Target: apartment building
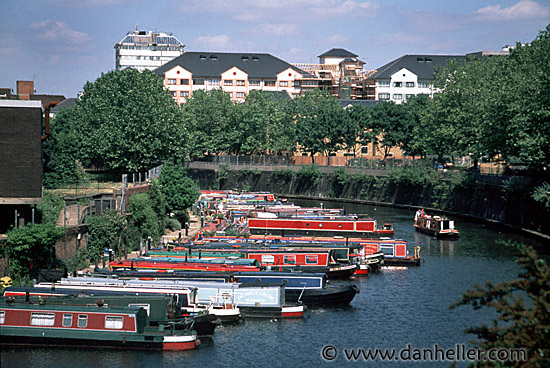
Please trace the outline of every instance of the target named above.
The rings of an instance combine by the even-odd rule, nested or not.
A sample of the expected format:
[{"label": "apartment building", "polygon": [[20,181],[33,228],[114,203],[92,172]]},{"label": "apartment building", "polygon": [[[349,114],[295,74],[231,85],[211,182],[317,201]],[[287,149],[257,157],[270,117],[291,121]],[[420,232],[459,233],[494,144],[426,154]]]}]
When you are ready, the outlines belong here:
[{"label": "apartment building", "polygon": [[220,88],[234,101],[243,101],[251,90],[259,90],[273,92],[283,92],[293,97],[301,93],[301,81],[310,76],[306,72],[288,63],[269,54],[261,53],[221,53],[199,52],[187,52],[154,70],[154,72],[163,79],[165,88],[169,90],[176,102],[183,103],[197,90],[210,90]]},{"label": "apartment building", "polygon": [[405,55],[386,64],[376,70],[377,71],[368,77],[368,81],[375,86],[375,100],[384,101],[392,101],[399,104],[406,100],[408,97],[420,94],[425,94],[431,97],[437,91],[433,85],[435,78],[435,73],[438,67],[445,67],[450,60],[457,60],[465,63],[470,57],[481,58],[485,58],[497,56],[505,56],[509,55],[509,49],[503,48],[502,51],[483,51],[461,55]]},{"label": "apartment building", "polygon": [[128,68],[134,68],[141,71],[147,69],[153,70],[184,53],[184,45],[173,35],[160,32],[144,31],[136,30],[127,34],[123,39],[114,46],[115,50],[115,67],[116,71]]},{"label": "apartment building", "polygon": [[301,63],[293,65],[309,73],[311,78],[304,78],[301,83],[302,88],[304,91],[309,89],[320,88],[327,90],[333,96],[339,99],[346,100],[365,100],[369,99],[374,100],[374,94],[367,82],[367,77],[371,75],[375,71],[364,70],[364,62],[358,59],[358,55],[341,48],[334,48],[318,56],[319,60],[319,64],[309,64]]}]

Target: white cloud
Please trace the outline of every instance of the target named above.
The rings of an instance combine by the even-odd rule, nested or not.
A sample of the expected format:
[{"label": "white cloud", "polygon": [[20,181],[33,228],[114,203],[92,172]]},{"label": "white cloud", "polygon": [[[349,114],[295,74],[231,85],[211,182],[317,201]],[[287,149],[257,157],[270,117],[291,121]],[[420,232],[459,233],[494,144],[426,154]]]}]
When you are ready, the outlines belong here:
[{"label": "white cloud", "polygon": [[34,30],[36,38],[44,41],[58,44],[63,43],[66,45],[85,44],[91,40],[91,36],[86,33],[73,30],[67,23],[61,21],[51,20],[46,20],[44,21],[36,22],[31,24],[30,28]]},{"label": "white cloud", "polygon": [[213,14],[214,13],[223,14],[228,16],[235,20],[246,22],[261,23],[268,19],[281,19],[304,22],[314,22],[324,19],[350,15],[351,16],[374,17],[378,9],[379,5],[369,1],[349,0],[282,0],[278,1],[268,0],[244,0],[238,1],[216,0],[205,1],[201,0],[190,0],[178,6],[180,12],[184,14],[197,13]]},{"label": "white cloud", "polygon": [[324,43],[330,45],[334,45],[334,47],[341,47],[342,44],[346,43],[349,39],[349,37],[340,34],[336,34],[325,38]]},{"label": "white cloud", "polygon": [[294,36],[298,34],[298,25],[294,24],[273,24],[263,23],[253,27],[255,28],[251,28],[251,32],[256,33],[256,35],[261,35],[279,37],[283,37]]},{"label": "white cloud", "polygon": [[228,35],[217,35],[215,36],[205,36],[199,37],[191,42],[199,48],[197,49],[206,50],[212,50],[216,51],[223,50],[228,50],[235,46]]},{"label": "white cloud", "polygon": [[482,8],[476,11],[474,14],[483,20],[494,21],[507,21],[525,19],[533,19],[550,18],[550,7],[544,6],[534,1],[528,0],[523,0],[507,8],[503,8],[499,5],[493,5]]}]

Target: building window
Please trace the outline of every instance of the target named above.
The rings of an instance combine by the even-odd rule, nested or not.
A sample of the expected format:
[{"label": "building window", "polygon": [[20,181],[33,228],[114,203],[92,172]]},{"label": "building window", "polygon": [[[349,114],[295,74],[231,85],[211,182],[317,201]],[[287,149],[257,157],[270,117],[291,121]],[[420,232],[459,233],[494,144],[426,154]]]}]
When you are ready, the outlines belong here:
[{"label": "building window", "polygon": [[286,264],[296,264],[296,256],[294,255],[286,255],[284,256],[283,257],[283,263]]},{"label": "building window", "polygon": [[55,314],[53,313],[31,313],[31,323],[29,324],[36,326],[53,326],[55,321]]},{"label": "building window", "polygon": [[406,82],[406,86],[407,88],[411,88],[415,87],[415,82]]},{"label": "building window", "polygon": [[236,82],[236,86],[245,86],[245,80],[237,80]]},{"label": "building window", "polygon": [[121,316],[106,316],[105,319],[105,328],[108,329],[122,329],[123,327],[123,317]]},{"label": "building window", "polygon": [[201,79],[203,78],[199,79],[193,79],[193,84],[196,85],[204,85],[205,83],[205,79]]},{"label": "building window", "polygon": [[389,100],[390,98],[390,94],[388,93],[379,93],[379,100]]},{"label": "building window", "polygon": [[0,311],[0,324],[4,324],[5,322],[5,313],[4,311]]},{"label": "building window", "polygon": [[276,81],[274,80],[266,80],[264,83],[265,87],[275,87],[276,85]]},{"label": "building window", "polygon": [[63,318],[62,325],[64,327],[72,327],[72,314],[63,314]]},{"label": "building window", "polygon": [[236,92],[236,98],[245,98],[245,93],[243,92]]},{"label": "building window", "polygon": [[232,92],[223,92],[230,98],[232,98],[233,95]]},{"label": "building window", "polygon": [[300,87],[300,82],[298,81],[294,81],[293,83],[293,87],[298,88]]},{"label": "building window", "polygon": [[366,154],[364,155],[368,154],[368,146],[361,146],[361,154]]},{"label": "building window", "polygon": [[396,100],[402,100],[403,96],[402,94],[393,94],[393,99]]},{"label": "building window", "polygon": [[180,79],[180,84],[183,85],[189,85],[189,79]]},{"label": "building window", "polygon": [[177,92],[175,91],[170,91],[172,97],[176,97],[177,96]]},{"label": "building window", "polygon": [[378,86],[381,87],[390,87],[390,81],[378,81]]},{"label": "building window", "polygon": [[221,84],[221,80],[219,79],[208,79],[208,85],[211,86],[220,86]]},{"label": "building window", "polygon": [[224,80],[224,86],[233,86],[233,80]]},{"label": "building window", "polygon": [[393,87],[399,88],[402,87],[402,82],[393,82]]},{"label": "building window", "polygon": [[78,317],[78,321],[77,326],[80,328],[85,328],[87,327],[88,315],[80,315],[79,313]]},{"label": "building window", "polygon": [[185,98],[189,97],[189,91],[180,91],[180,97],[185,97]]},{"label": "building window", "polygon": [[317,264],[318,262],[318,256],[316,255],[306,255],[305,263],[308,264]]},{"label": "building window", "polygon": [[168,79],[168,85],[176,85],[176,79]]},{"label": "building window", "polygon": [[280,81],[279,84],[280,87],[288,87],[288,81]]},{"label": "building window", "polygon": [[259,86],[261,85],[260,80],[249,80],[249,86]]},{"label": "building window", "polygon": [[418,87],[421,88],[427,88],[427,82],[425,81],[421,82],[420,80],[418,83]]},{"label": "building window", "polygon": [[415,95],[413,94],[406,94],[406,97],[407,99],[412,97]]}]

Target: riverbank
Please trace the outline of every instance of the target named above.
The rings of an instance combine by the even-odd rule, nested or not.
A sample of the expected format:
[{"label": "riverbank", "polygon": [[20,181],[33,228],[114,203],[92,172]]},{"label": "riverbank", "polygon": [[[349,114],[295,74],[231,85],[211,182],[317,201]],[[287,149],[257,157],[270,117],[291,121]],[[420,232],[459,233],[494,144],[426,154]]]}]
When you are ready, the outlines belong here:
[{"label": "riverbank", "polygon": [[[292,198],[296,196],[303,198],[335,200],[415,210],[421,207],[433,213],[443,213],[454,216],[458,216],[527,233],[550,241],[550,210],[532,199],[528,187],[523,187],[513,180],[507,185],[497,185],[479,181],[464,173],[445,173],[436,171],[423,173],[405,171],[385,177],[378,177],[371,175],[350,175],[343,171],[327,174],[312,170],[303,173],[288,171],[263,171],[243,168],[236,170],[219,171],[206,169],[188,169],[188,175],[199,184],[201,189],[231,189],[245,191],[269,191],[281,197]],[[429,175],[437,175],[436,179]]]}]

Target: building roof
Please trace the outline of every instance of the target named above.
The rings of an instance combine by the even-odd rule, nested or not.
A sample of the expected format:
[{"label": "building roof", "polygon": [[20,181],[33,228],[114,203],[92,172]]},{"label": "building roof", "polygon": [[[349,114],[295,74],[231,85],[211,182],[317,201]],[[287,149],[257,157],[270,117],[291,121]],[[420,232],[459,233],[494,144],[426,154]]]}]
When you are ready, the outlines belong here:
[{"label": "building roof", "polygon": [[398,71],[404,68],[417,75],[418,79],[430,80],[434,80],[434,70],[436,66],[445,66],[449,60],[465,60],[468,58],[464,55],[404,55],[377,69],[375,73],[371,75],[368,79],[391,79],[391,76]]},{"label": "building roof", "polygon": [[59,112],[61,109],[68,108],[74,108],[74,107],[76,104],[77,99],[75,98],[70,98],[62,101],[55,106],[50,110],[50,112],[55,114]]},{"label": "building roof", "polygon": [[184,45],[173,35],[160,32],[144,31],[137,31],[130,32],[118,43],[114,46],[116,48],[124,44],[132,45],[153,46],[160,45],[165,46],[184,47]]},{"label": "building roof", "polygon": [[0,107],[8,107],[29,108],[38,108],[42,109],[43,107],[42,103],[41,101],[21,100],[0,100]]},{"label": "building roof", "polygon": [[261,53],[234,53],[186,52],[154,70],[157,75],[162,76],[168,71],[177,66],[180,66],[193,74],[193,77],[218,77],[225,72],[233,67],[237,68],[248,74],[248,78],[274,78],[283,71],[290,68],[301,74],[307,74],[306,72],[284,61],[269,54]]},{"label": "building roof", "polygon": [[352,53],[344,49],[340,48],[334,48],[318,56],[319,57],[347,57],[356,58],[358,55]]}]

